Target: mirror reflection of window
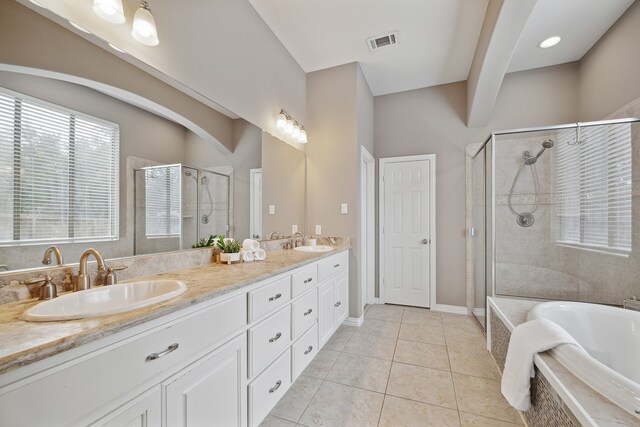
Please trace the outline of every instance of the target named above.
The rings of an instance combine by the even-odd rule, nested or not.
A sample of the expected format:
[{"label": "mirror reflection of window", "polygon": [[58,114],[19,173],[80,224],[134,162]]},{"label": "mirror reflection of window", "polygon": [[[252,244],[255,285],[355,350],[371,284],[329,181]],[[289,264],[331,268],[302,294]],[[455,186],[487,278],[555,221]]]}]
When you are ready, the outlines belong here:
[{"label": "mirror reflection of window", "polygon": [[181,206],[180,183],[180,166],[162,167],[145,169],[145,235],[150,238],[178,237],[180,234]]},{"label": "mirror reflection of window", "polygon": [[115,124],[8,90],[0,88],[0,243],[14,245],[38,243],[118,240],[118,192],[117,183],[119,139],[119,126]]}]

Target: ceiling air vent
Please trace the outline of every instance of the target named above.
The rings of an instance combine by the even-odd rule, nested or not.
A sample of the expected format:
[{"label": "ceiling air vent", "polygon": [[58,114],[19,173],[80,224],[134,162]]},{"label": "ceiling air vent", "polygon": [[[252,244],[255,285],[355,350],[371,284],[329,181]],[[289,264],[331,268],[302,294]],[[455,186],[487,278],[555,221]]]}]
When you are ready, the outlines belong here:
[{"label": "ceiling air vent", "polygon": [[369,48],[372,51],[386,46],[390,46],[398,43],[398,32],[394,32],[380,37],[371,38],[367,40]]}]

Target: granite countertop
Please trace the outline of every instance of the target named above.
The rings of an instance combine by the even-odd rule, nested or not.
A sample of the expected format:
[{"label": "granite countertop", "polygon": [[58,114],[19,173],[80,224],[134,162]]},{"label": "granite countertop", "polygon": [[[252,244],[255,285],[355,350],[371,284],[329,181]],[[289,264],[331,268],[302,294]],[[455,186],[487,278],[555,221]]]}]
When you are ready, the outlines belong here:
[{"label": "granite countertop", "polygon": [[108,336],[143,323],[217,297],[268,278],[349,249],[349,245],[337,245],[333,251],[321,253],[308,253],[286,250],[269,252],[265,261],[227,265],[219,264],[211,264],[200,267],[135,278],[127,281],[162,279],[173,279],[183,281],[187,286],[187,291],[175,298],[156,304],[127,312],[94,318],[67,321],[45,322],[28,322],[21,320],[22,313],[40,301],[34,299],[0,305],[0,374],[44,359],[79,346]]}]

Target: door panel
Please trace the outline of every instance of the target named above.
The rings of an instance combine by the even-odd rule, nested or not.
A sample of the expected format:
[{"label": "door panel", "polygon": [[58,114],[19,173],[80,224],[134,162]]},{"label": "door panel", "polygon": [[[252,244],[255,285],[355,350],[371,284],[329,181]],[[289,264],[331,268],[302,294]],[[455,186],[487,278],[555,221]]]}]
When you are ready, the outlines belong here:
[{"label": "door panel", "polygon": [[336,279],[336,302],[335,317],[336,319],[335,324],[336,328],[340,326],[344,320],[348,317],[348,287],[349,277],[348,272],[341,273]]},{"label": "door panel", "polygon": [[319,344],[320,348],[329,340],[335,329],[335,308],[334,306],[336,301],[335,286],[335,279],[330,279],[318,288],[319,320]]},{"label": "door panel", "polygon": [[136,398],[126,405],[114,411],[94,424],[91,424],[92,427],[153,427],[161,425],[161,394],[160,387],[156,386],[155,388]]},{"label": "door panel", "polygon": [[384,186],[384,222],[383,226],[384,240],[384,272],[383,281],[385,302],[391,303],[426,307],[430,307],[430,260],[431,256],[430,203],[431,198],[430,189],[430,160],[389,162],[385,165]]}]

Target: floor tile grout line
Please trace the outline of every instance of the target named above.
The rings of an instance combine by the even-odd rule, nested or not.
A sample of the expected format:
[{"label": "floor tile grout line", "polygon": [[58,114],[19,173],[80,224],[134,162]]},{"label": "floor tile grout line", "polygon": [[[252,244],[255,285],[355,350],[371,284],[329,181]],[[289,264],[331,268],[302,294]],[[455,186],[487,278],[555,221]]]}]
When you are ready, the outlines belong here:
[{"label": "floor tile grout line", "polygon": [[[503,423],[509,424],[512,425],[517,426],[519,425],[510,421],[505,421],[505,420],[492,417],[485,415],[478,414],[467,411],[457,411],[461,414],[463,413],[465,414],[474,416],[488,419],[493,421],[497,421]],[[524,425],[521,425],[521,427],[524,427]]]},{"label": "floor tile grout line", "polygon": [[[444,406],[440,404],[432,403],[414,399],[387,393],[385,396],[388,396],[403,400],[407,400],[408,401],[422,404],[432,406],[439,408],[446,409],[453,411],[460,412],[458,409],[445,406]],[[474,415],[476,414],[471,414]]]}]

